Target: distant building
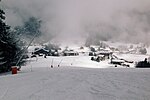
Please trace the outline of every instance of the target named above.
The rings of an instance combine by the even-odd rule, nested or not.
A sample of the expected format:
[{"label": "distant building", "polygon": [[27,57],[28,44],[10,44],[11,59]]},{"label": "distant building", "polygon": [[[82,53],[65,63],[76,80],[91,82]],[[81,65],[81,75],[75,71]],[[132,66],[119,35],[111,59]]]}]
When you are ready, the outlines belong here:
[{"label": "distant building", "polygon": [[116,59],[111,59],[111,64],[121,65],[126,61],[122,60]]},{"label": "distant building", "polygon": [[63,53],[64,56],[75,56],[79,55],[79,53],[75,51],[71,50],[65,50]]},{"label": "distant building", "polygon": [[32,54],[38,55],[42,54],[47,55],[49,54],[49,50],[47,50],[43,48],[38,48],[40,49],[36,49]]},{"label": "distant building", "polygon": [[99,55],[103,55],[104,57],[104,59],[110,59],[113,53],[114,52],[112,52],[108,50],[103,50],[96,52],[97,57]]}]

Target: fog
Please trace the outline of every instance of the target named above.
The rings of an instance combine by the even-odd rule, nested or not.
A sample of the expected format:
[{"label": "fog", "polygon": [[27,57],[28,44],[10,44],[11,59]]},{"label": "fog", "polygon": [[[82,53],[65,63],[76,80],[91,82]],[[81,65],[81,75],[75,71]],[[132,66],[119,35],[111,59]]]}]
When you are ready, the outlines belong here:
[{"label": "fog", "polygon": [[46,37],[53,35],[57,39],[62,41],[66,41],[69,42],[66,40],[80,42],[85,40],[88,37],[96,36],[92,39],[99,38],[97,39],[108,41],[108,40],[113,41],[117,41],[132,42],[137,43],[142,42],[148,44],[150,43],[149,36],[150,38],[150,1],[148,0],[3,0],[1,3],[1,7],[5,10],[6,14],[7,17],[6,22],[13,27],[16,26],[22,25],[24,21],[26,21],[29,17],[33,16],[38,18],[43,21],[41,30]]}]

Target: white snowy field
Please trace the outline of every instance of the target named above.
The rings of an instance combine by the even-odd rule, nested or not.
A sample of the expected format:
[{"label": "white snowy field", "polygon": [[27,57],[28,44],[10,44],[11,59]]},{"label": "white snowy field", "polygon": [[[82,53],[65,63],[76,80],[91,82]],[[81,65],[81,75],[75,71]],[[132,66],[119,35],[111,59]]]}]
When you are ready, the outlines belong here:
[{"label": "white snowy field", "polygon": [[[27,64],[27,66],[22,67],[21,71],[17,75],[12,75],[9,73],[0,75],[0,100],[150,100],[150,69],[146,69],[124,68],[115,68],[108,63],[108,67],[106,62],[96,63],[98,62],[94,62],[87,60],[90,58],[83,57],[66,57],[68,58],[62,57],[48,57],[47,59],[39,58],[35,62],[35,60]],[[50,67],[53,61],[54,68]],[[59,67],[57,67],[61,60],[63,59]],[[82,61],[80,60],[81,58],[85,60]],[[87,68],[84,68],[84,63]]]}]

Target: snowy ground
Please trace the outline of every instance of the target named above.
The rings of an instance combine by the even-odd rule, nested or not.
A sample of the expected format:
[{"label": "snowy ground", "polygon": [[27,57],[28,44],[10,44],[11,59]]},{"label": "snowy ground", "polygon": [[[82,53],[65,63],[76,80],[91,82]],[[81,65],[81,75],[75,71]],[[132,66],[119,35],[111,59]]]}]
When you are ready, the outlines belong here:
[{"label": "snowy ground", "polygon": [[[92,61],[90,56],[65,56],[65,57],[63,56],[61,57],[48,57],[45,59],[42,58],[44,57],[39,57],[36,59],[37,58],[30,59],[34,61],[28,65],[31,67],[33,66],[36,67],[42,67],[40,66],[46,67],[50,67],[51,65],[55,67],[62,66],[78,67],[89,68],[113,68],[116,66],[112,64],[110,64],[110,60],[101,61],[101,62]],[[148,57],[149,56],[143,55],[127,54],[115,54],[117,57],[121,59],[122,58],[129,61],[134,61],[134,63],[130,64],[130,68],[134,68],[135,67],[135,63],[139,61],[143,61],[144,59]],[[119,66],[118,64],[118,68],[127,68],[124,66]]]},{"label": "snowy ground", "polygon": [[[150,100],[150,69],[145,69],[125,68],[121,67],[119,68],[115,68],[107,62],[103,62],[99,63],[88,60],[91,58],[85,57],[49,57],[46,59],[41,58],[35,59],[26,66],[22,67],[22,70],[16,75],[12,75],[9,73],[0,75],[0,100]],[[61,62],[60,67],[57,67],[60,62]],[[52,65],[55,67],[53,68],[49,67]]]}]

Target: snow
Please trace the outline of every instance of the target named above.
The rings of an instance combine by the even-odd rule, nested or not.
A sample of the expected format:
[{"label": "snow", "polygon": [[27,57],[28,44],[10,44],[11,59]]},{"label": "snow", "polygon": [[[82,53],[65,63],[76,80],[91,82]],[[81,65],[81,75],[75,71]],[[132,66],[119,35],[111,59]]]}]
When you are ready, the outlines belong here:
[{"label": "snow", "polygon": [[[56,67],[59,65],[63,67],[65,66],[76,67],[91,68],[104,68],[113,67],[113,65],[107,63],[110,61],[107,60],[102,62],[98,62],[90,60],[92,58],[89,56],[67,56],[63,57],[65,56],[57,57],[48,57],[47,55],[47,59],[43,59],[42,57],[39,57],[37,63],[36,61],[31,63],[30,65],[34,66],[35,65],[38,67],[42,67],[40,66],[46,67],[50,67],[52,64],[55,68]],[[31,59],[34,60],[36,60],[36,58]]]},{"label": "snow", "polygon": [[148,47],[147,50],[147,54],[149,54],[150,56],[150,47]]},{"label": "snow", "polygon": [[43,48],[43,46],[38,45],[36,46],[29,46],[28,51],[29,52],[34,52],[35,50],[35,48]]},{"label": "snow", "polygon": [[31,73],[29,69],[24,69],[17,75],[11,75],[1,76],[0,79],[0,83],[1,87],[0,90],[1,100],[84,100],[82,99],[89,100],[142,100],[149,100],[150,96],[150,86],[149,84],[150,80],[150,76],[149,78],[150,71],[146,69],[95,69],[75,68],[71,68],[65,67],[63,68],[55,68],[51,69],[43,68],[34,68],[32,72]]},{"label": "snow", "polygon": [[148,55],[144,55],[136,54],[120,54],[119,53],[115,54],[117,57],[122,58],[127,60],[136,62],[143,61],[145,60],[143,59],[150,57]]},{"label": "snow", "polygon": [[7,61],[1,61],[0,64],[1,65],[5,64]]},{"label": "snow", "polygon": [[116,62],[124,63],[124,60],[114,59],[111,61]]},{"label": "snow", "polygon": [[116,47],[117,48],[121,46],[127,47],[131,45],[134,45],[129,43],[116,42],[107,41],[103,41],[104,43],[112,47]]},{"label": "snow", "polygon": [[[149,100],[150,96],[150,70],[148,69],[123,68],[116,68],[110,64],[109,64],[107,60],[99,63],[90,60],[90,57],[82,56],[77,56],[73,57],[48,57],[46,58],[38,57],[38,59],[34,58],[30,59],[30,61],[27,65],[23,67],[19,73],[15,75],[11,75],[10,73],[2,74],[0,76],[0,100],[85,100],[141,100]],[[50,68],[52,64],[55,68]],[[60,64],[60,67],[57,65]]]}]

